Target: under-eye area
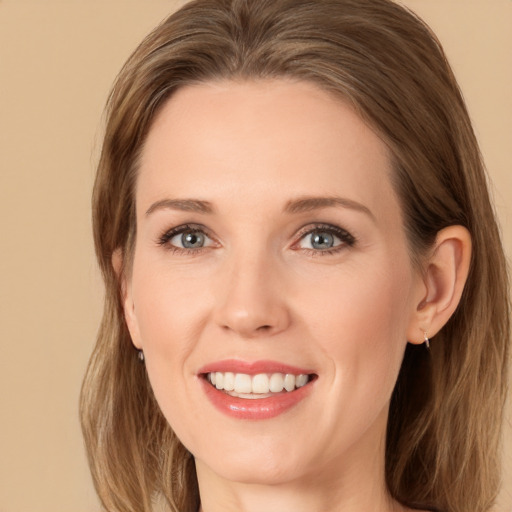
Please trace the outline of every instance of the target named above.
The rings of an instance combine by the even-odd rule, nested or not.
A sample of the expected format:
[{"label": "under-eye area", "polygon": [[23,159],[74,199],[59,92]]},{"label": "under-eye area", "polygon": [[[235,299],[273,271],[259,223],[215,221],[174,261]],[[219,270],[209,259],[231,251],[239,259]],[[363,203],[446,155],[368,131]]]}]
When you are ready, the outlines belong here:
[{"label": "under-eye area", "polygon": [[230,372],[210,372],[200,375],[216,389],[223,391],[231,396],[250,399],[266,398],[275,394],[286,393],[292,392],[307,385],[319,377],[315,374],[301,374],[281,373],[277,372],[273,373],[262,373],[254,375]]}]

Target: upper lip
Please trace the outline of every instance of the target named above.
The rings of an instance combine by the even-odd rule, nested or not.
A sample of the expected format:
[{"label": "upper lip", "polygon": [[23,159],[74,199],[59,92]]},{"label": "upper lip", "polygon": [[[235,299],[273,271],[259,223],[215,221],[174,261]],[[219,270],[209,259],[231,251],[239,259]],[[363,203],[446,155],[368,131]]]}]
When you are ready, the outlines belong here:
[{"label": "upper lip", "polygon": [[225,372],[240,373],[252,375],[264,373],[278,373],[299,375],[302,374],[310,374],[314,373],[310,369],[297,367],[277,361],[265,360],[252,361],[252,362],[233,359],[227,359],[206,364],[199,370],[198,374],[205,374],[215,372]]}]

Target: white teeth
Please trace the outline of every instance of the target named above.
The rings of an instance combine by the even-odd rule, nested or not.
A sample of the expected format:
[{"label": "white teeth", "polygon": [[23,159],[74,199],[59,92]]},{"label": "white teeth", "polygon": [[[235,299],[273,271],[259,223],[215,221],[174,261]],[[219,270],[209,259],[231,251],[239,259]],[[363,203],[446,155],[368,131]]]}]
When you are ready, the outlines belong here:
[{"label": "white teeth", "polygon": [[295,389],[295,376],[292,374],[286,374],[284,381],[284,387],[287,391],[291,391]]},{"label": "white teeth", "polygon": [[304,386],[308,381],[308,376],[303,374],[299,375],[298,375],[295,380],[295,384],[297,388]]},{"label": "white teeth", "polygon": [[247,374],[227,372],[213,372],[207,374],[207,378],[217,389],[235,393],[239,395],[263,395],[271,393],[279,393],[285,390],[290,392],[305,385],[309,382],[309,376],[306,374],[295,375],[278,373],[268,374],[263,373],[252,376]]},{"label": "white teeth", "polygon": [[221,372],[217,372],[215,378],[215,385],[217,389],[224,389],[224,374]]},{"label": "white teeth", "polygon": [[231,372],[226,372],[224,375],[224,390],[229,391],[233,391],[235,386],[235,374]]},{"label": "white teeth", "polygon": [[[237,373],[235,376],[234,389],[235,393],[252,393],[252,380],[250,375]],[[219,371],[217,374],[218,375]]]},{"label": "white teeth", "polygon": [[282,374],[278,373],[273,373],[270,379],[269,386],[269,390],[272,392],[281,392],[284,388],[284,379]]},{"label": "white teeth", "polygon": [[269,377],[265,374],[257,374],[252,379],[252,393],[259,394],[269,393]]}]

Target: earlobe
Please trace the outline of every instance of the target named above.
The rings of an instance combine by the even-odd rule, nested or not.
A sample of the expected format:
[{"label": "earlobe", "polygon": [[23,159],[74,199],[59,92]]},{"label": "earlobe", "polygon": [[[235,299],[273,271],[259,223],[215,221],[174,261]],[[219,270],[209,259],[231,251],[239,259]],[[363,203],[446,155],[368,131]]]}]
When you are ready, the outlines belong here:
[{"label": "earlobe", "polygon": [[438,233],[433,249],[425,265],[425,272],[422,282],[421,296],[417,302],[415,314],[409,328],[408,337],[410,342],[418,344],[423,343],[426,337],[430,338],[440,331],[455,311],[460,301],[469,271],[471,258],[471,236],[466,228],[457,225],[445,228]]},{"label": "earlobe", "polygon": [[140,350],[142,347],[140,342],[140,338],[137,319],[135,313],[135,308],[133,300],[131,283],[129,281],[123,268],[123,255],[121,249],[117,248],[112,255],[112,265],[119,283],[120,299],[122,304],[125,320],[134,346]]}]

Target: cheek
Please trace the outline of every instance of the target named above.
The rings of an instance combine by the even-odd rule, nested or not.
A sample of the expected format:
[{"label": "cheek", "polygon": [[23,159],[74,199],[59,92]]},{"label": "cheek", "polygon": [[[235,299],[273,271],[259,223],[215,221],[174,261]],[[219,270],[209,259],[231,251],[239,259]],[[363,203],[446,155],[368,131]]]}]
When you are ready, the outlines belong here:
[{"label": "cheek", "polygon": [[370,408],[384,406],[391,394],[397,378],[407,341],[406,336],[411,285],[411,277],[407,269],[398,273],[394,264],[390,261],[388,265],[381,266],[379,271],[371,271],[359,272],[354,269],[329,282],[329,286],[308,306],[301,309],[310,312],[308,324],[325,357],[330,360],[334,370],[332,388],[339,393],[340,401],[349,400]]},{"label": "cheek", "polygon": [[206,309],[205,290],[205,282],[202,278],[185,279],[181,276],[190,274],[179,270],[170,272],[164,266],[142,259],[134,264],[133,287],[133,299],[142,342],[146,351],[171,352],[175,354],[185,350],[187,345],[201,327],[200,312]]},{"label": "cheek", "polygon": [[199,282],[183,282],[180,271],[170,273],[150,259],[143,256],[135,259],[132,278],[132,286],[133,300],[140,338],[140,342],[145,355],[146,366],[149,378],[157,400],[167,417],[180,400],[180,396],[173,391],[183,387],[181,383],[188,377],[191,372],[186,363],[194,349],[198,334],[201,328],[201,322],[197,320],[201,301],[197,300]]},{"label": "cheek", "polygon": [[309,323],[314,329],[331,331],[334,336],[326,336],[333,344],[325,347],[333,350],[352,347],[357,340],[366,346],[376,349],[387,345],[398,337],[404,342],[405,327],[411,286],[411,277],[407,270],[398,272],[393,262],[386,265],[382,265],[375,270],[368,268],[359,269],[352,267],[333,274],[322,280],[322,286],[311,286],[307,289],[315,291],[302,294],[306,302],[299,308],[305,312],[309,312]]},{"label": "cheek", "polygon": [[137,268],[134,264],[133,287],[133,296],[137,320],[149,379],[157,401],[168,422],[178,432],[189,432],[191,424],[203,424],[198,409],[190,408],[187,401],[190,391],[192,371],[189,365],[190,357],[196,347],[204,322],[205,300],[197,299],[202,289],[199,281],[188,281],[184,283],[179,272],[166,272],[160,267],[158,272],[152,272],[150,264],[141,261]]}]

